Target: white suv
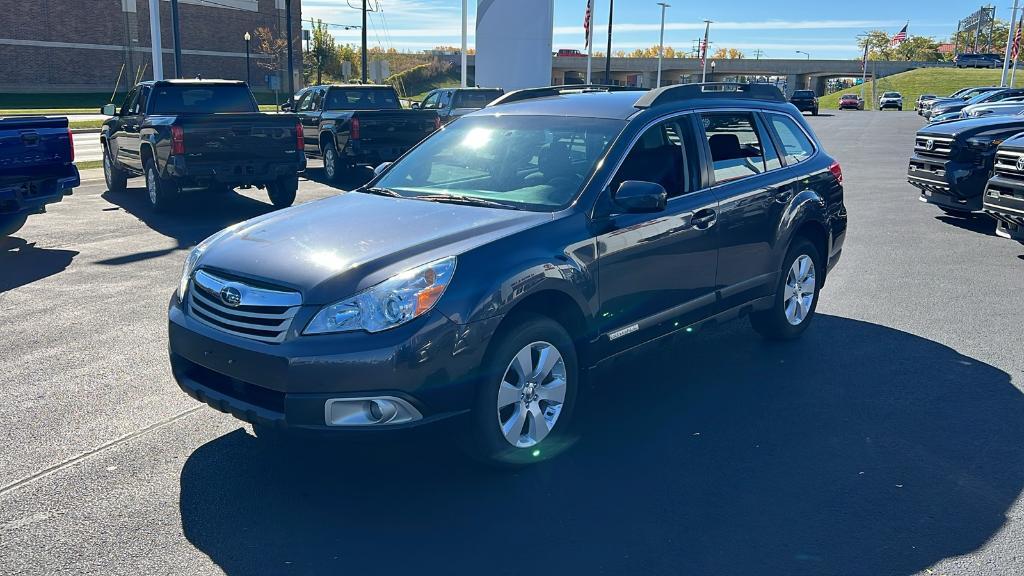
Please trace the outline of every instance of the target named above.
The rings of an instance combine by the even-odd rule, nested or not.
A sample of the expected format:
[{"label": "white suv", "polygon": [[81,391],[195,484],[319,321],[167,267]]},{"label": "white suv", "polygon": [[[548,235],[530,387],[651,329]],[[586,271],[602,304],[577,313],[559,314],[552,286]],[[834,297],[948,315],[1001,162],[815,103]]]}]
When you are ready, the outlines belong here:
[{"label": "white suv", "polygon": [[901,94],[897,92],[884,92],[880,98],[878,104],[878,110],[884,110],[887,108],[895,108],[900,111],[902,111],[903,103],[903,99]]}]

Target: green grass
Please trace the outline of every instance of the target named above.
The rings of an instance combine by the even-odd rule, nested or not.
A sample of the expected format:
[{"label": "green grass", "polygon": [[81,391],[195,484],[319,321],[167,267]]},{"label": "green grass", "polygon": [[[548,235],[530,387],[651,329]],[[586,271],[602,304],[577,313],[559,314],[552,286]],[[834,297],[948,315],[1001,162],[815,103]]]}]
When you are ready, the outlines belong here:
[{"label": "green grass", "polygon": [[73,121],[69,122],[69,127],[72,129],[87,129],[100,128],[104,121],[102,120],[83,120],[81,121]]},{"label": "green grass", "polygon": [[92,160],[94,161],[75,162],[76,166],[81,170],[84,170],[100,168],[102,167],[102,160]]},{"label": "green grass", "polygon": [[[908,71],[879,79],[875,95],[879,98],[884,91],[896,91],[902,93],[905,110],[912,110],[916,99],[922,94],[936,94],[944,97],[964,87],[976,86],[999,85],[1002,70],[990,69],[927,68]],[[838,108],[838,100],[844,94],[852,93],[860,94],[861,86],[855,86],[819,98],[819,106],[821,110]],[[871,101],[873,82],[869,81],[864,86],[865,109],[875,109],[876,103]],[[1024,85],[1024,70],[1019,72],[1016,85]]]}]

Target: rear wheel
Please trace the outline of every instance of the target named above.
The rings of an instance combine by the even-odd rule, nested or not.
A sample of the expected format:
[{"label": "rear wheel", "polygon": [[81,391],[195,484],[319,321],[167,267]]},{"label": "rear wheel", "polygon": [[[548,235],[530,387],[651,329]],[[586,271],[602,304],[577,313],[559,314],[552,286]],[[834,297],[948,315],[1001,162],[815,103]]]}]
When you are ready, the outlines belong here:
[{"label": "rear wheel", "polygon": [[18,214],[16,215],[0,215],[0,238],[6,237],[15,233],[23,227],[27,220],[27,214]]},{"label": "rear wheel", "polygon": [[273,182],[267,184],[267,190],[270,201],[276,208],[286,208],[293,204],[296,197],[298,185],[298,175],[288,177],[282,177]]},{"label": "rear wheel", "polygon": [[154,161],[150,158],[145,160],[144,167],[148,197],[151,205],[156,211],[164,211],[170,208],[177,196],[178,188],[174,182],[168,179],[161,177],[157,171]]},{"label": "rear wheel", "polygon": [[812,111],[812,115],[814,116],[818,116],[819,114],[819,110],[816,106]]},{"label": "rear wheel", "polygon": [[340,172],[340,167],[338,153],[333,142],[329,142],[325,144],[323,151],[323,160],[325,177],[330,182],[336,181]]},{"label": "rear wheel", "polygon": [[470,419],[471,430],[466,439],[466,447],[471,455],[485,463],[501,466],[525,465],[565,448],[568,430],[577,395],[579,372],[575,348],[568,332],[558,323],[545,317],[530,314],[505,332],[492,344],[485,364],[475,407]]},{"label": "rear wheel", "polygon": [[799,237],[791,246],[784,260],[774,301],[771,309],[751,314],[751,322],[755,330],[765,338],[782,340],[798,338],[810,323],[816,311],[821,280],[824,270],[818,251],[808,239]]},{"label": "rear wheel", "polygon": [[118,167],[112,157],[108,146],[104,146],[103,159],[103,165],[105,181],[108,191],[116,193],[121,193],[126,191],[127,187],[127,173]]}]

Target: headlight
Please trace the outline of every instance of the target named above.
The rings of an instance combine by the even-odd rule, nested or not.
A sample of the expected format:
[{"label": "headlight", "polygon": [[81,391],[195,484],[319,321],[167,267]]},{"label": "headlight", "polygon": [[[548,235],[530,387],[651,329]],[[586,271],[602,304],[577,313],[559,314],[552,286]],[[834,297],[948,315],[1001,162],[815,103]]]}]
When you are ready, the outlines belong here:
[{"label": "headlight", "polygon": [[456,257],[448,257],[403,272],[377,285],[321,309],[304,330],[304,334],[323,334],[363,330],[373,333],[390,329],[402,325],[427,312],[438,302],[451,280],[456,264]]},{"label": "headlight", "polygon": [[183,302],[186,294],[191,276],[203,250],[202,244],[192,249],[186,258],[182,268],[181,274],[177,291],[177,295],[179,303]]},{"label": "headlight", "polygon": [[987,151],[996,147],[1002,143],[1004,139],[1000,138],[996,139],[978,138],[970,138],[966,140],[966,142],[969,148],[981,152]]}]

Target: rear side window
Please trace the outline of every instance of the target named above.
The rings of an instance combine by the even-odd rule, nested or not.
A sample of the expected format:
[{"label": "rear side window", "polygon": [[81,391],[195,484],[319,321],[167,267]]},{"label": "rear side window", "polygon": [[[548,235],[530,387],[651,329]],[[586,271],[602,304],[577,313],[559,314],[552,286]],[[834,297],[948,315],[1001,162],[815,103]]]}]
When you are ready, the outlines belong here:
[{"label": "rear side window", "polygon": [[778,114],[768,114],[769,120],[781,146],[783,155],[788,165],[796,164],[810,157],[814,152],[814,146],[803,131],[790,117]]},{"label": "rear side window", "polygon": [[400,108],[395,92],[391,89],[371,88],[333,88],[329,90],[324,108],[328,110],[363,110],[386,109],[396,109]]},{"label": "rear side window", "polygon": [[753,114],[748,112],[702,113],[702,120],[713,163],[715,182],[719,184],[763,173],[766,169],[763,144],[757,130]]},{"label": "rear side window", "polygon": [[502,95],[502,92],[497,90],[476,90],[472,91],[460,91],[456,93],[453,108],[483,108],[492,101]]}]

